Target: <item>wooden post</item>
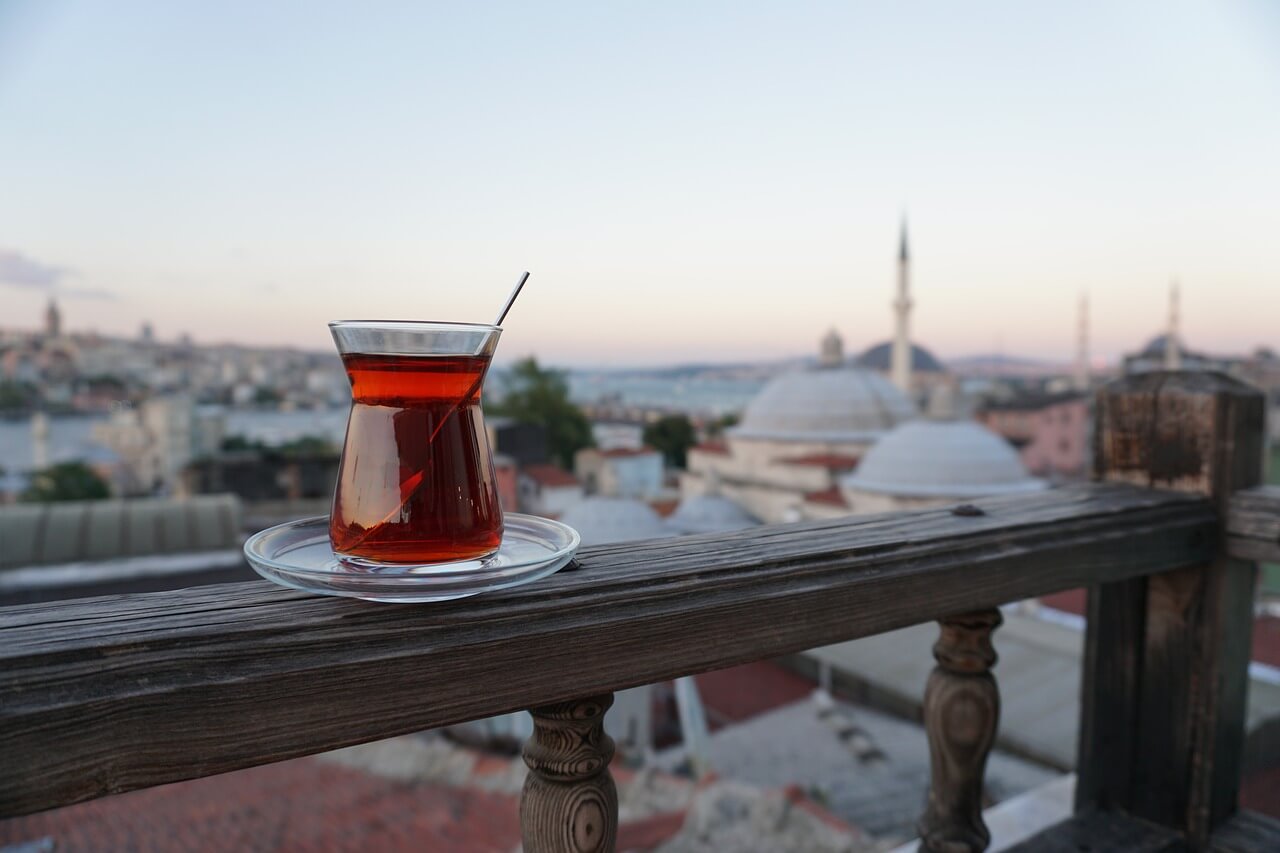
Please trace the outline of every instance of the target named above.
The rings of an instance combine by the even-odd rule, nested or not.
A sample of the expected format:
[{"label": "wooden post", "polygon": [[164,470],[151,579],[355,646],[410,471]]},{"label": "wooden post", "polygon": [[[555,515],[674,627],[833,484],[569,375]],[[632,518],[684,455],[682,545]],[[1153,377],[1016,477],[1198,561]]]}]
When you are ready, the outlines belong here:
[{"label": "wooden post", "polygon": [[603,731],[603,716],[613,702],[612,693],[533,709],[534,732],[523,748],[523,758],[530,770],[522,792],[520,815],[524,853],[608,853],[615,850],[618,818],[617,792],[608,767],[615,751],[612,739]]},{"label": "wooden post", "polygon": [[920,850],[935,853],[976,853],[986,849],[991,837],[981,815],[984,771],[998,725],[1000,703],[997,685],[990,671],[998,659],[990,638],[1003,619],[997,609],[989,609],[940,620],[941,633],[933,649],[937,665],[929,677],[924,698],[924,719],[930,747],[931,778],[926,811],[918,824],[921,837]]},{"label": "wooden post", "polygon": [[[1194,849],[1204,848],[1213,829],[1236,811],[1245,727],[1245,704],[1251,632],[1255,564],[1226,557],[1219,542],[1219,556],[1211,562],[1144,578],[1095,586],[1089,593],[1076,809],[1117,809],[1182,831]],[[1095,478],[1168,488],[1208,495],[1224,520],[1230,494],[1261,482],[1264,439],[1264,395],[1228,376],[1207,372],[1172,372],[1127,376],[1100,390],[1097,400]]]}]

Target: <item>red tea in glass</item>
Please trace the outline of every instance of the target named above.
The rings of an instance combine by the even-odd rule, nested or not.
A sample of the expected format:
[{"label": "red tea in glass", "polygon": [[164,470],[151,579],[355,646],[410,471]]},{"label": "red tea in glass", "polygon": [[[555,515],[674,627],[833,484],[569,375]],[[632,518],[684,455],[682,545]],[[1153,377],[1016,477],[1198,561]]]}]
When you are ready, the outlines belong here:
[{"label": "red tea in glass", "polygon": [[480,407],[481,389],[500,330],[496,327],[438,323],[331,323],[352,388],[353,402],[331,515],[330,538],[334,551],[349,563],[441,563],[479,558],[497,551],[502,541],[503,521],[489,445]]}]

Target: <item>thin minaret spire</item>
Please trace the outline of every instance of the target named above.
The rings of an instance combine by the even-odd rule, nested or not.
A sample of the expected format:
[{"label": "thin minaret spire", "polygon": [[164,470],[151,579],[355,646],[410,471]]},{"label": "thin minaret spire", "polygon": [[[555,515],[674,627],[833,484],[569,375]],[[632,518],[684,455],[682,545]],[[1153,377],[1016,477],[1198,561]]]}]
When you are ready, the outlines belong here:
[{"label": "thin minaret spire", "polygon": [[909,291],[910,281],[909,277],[910,265],[906,216],[902,219],[898,269],[897,294],[893,304],[895,319],[895,332],[892,344],[890,367],[890,379],[903,393],[910,394],[911,390],[912,355],[909,332],[909,323],[912,304]]},{"label": "thin minaret spire", "polygon": [[1169,295],[1169,309],[1168,328],[1166,332],[1163,369],[1172,371],[1181,369],[1180,320],[1180,295],[1178,282],[1175,278],[1171,283]]},{"label": "thin minaret spire", "polygon": [[1081,293],[1078,308],[1077,348],[1073,384],[1078,391],[1087,391],[1090,386],[1089,341],[1089,299],[1087,291]]}]

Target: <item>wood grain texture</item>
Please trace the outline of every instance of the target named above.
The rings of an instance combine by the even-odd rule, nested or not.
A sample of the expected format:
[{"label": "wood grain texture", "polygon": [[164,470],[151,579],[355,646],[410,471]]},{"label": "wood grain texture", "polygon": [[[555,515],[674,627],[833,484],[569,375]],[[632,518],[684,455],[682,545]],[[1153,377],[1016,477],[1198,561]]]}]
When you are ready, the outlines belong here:
[{"label": "wood grain texture", "polygon": [[1188,853],[1191,849],[1182,835],[1173,830],[1114,812],[1093,811],[1082,813],[1049,827],[1021,842],[1005,849],[1006,853]]},{"label": "wood grain texture", "polygon": [[[1222,533],[1216,555],[1204,565],[1154,574],[1142,582],[1110,582],[1090,591],[1091,624],[1086,644],[1077,809],[1116,809],[1184,832],[1193,848],[1204,848],[1212,829],[1235,812],[1243,746],[1254,565],[1226,556],[1227,536]],[[1097,476],[1104,480],[1164,486],[1206,496],[1225,519],[1235,493],[1261,481],[1265,402],[1259,391],[1218,373],[1149,373],[1122,379],[1100,390],[1096,410]]]},{"label": "wood grain texture", "polygon": [[994,608],[940,620],[941,633],[933,651],[937,664],[927,682],[923,706],[924,722],[929,741],[931,776],[926,810],[919,823],[921,853],[980,853],[990,844],[990,834],[982,818],[982,799],[986,761],[994,742],[1001,706],[996,683],[990,671],[998,659],[991,640],[993,631],[1003,622],[1000,611]]},{"label": "wood grain texture", "polygon": [[521,588],[436,605],[394,606],[306,595],[263,582],[15,607],[0,614],[0,815],[21,814],[141,787],[212,774],[500,713],[520,710],[790,653],[1050,592],[1202,563],[1211,555],[1218,525],[1205,499],[1121,486],[1089,486],[979,502],[984,516],[955,516],[947,509],[756,528],[750,531],[582,549],[578,567]]},{"label": "wood grain texture", "polygon": [[614,744],[603,728],[604,714],[614,701],[611,693],[532,709],[535,731],[523,749],[523,758],[530,770],[521,794],[520,815],[524,853],[611,853],[616,847],[619,799],[608,767],[614,753]]},{"label": "wood grain texture", "polygon": [[1238,559],[1280,563],[1280,486],[1257,487],[1236,492],[1230,496],[1227,511],[1227,546],[1229,555]]}]

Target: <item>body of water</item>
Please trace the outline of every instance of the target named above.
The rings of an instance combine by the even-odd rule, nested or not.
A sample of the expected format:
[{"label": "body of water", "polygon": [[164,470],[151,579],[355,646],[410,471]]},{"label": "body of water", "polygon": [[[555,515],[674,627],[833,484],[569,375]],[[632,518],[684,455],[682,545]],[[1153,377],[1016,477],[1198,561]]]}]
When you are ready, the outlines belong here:
[{"label": "body of water", "polygon": [[[285,412],[232,410],[223,410],[216,407],[202,407],[201,412],[220,413],[225,417],[225,436],[241,435],[270,444],[279,444],[308,435],[322,436],[340,448],[344,437],[348,409]],[[51,462],[93,458],[103,450],[92,440],[93,425],[107,420],[105,416],[57,417],[50,419],[49,457]],[[26,419],[14,421],[0,421],[0,466],[9,471],[25,471],[33,466],[33,445],[30,421]]]},{"label": "body of water", "polygon": [[741,411],[759,391],[766,379],[733,379],[692,376],[673,378],[654,376],[603,373],[593,374],[575,372],[569,375],[570,395],[578,404],[594,404],[616,400],[624,405],[668,409],[694,414],[718,416]]}]

